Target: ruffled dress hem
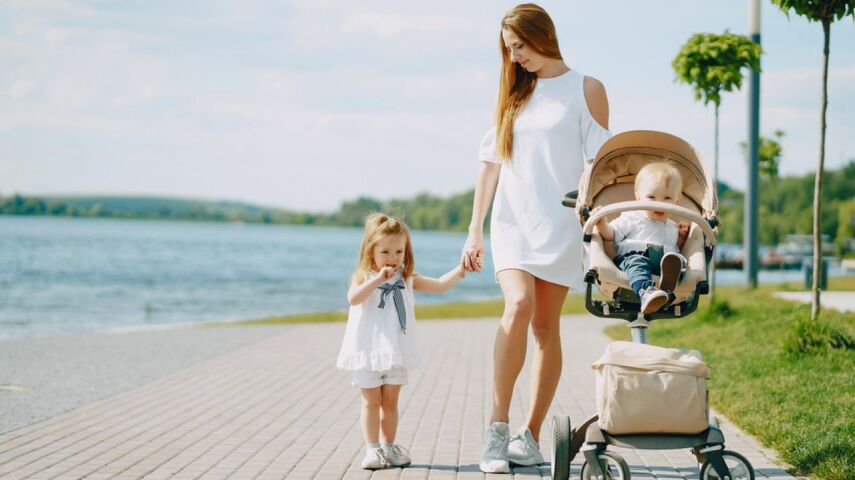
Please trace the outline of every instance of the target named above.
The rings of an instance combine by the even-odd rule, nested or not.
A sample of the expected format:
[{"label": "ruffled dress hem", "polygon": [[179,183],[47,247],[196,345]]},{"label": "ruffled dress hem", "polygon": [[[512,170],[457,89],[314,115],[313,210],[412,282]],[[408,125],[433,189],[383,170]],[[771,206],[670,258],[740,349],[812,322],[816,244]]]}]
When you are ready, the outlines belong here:
[{"label": "ruffled dress hem", "polygon": [[412,369],[422,368],[423,364],[420,358],[409,355],[405,356],[399,353],[389,354],[369,354],[362,352],[352,352],[339,355],[336,365],[338,369],[349,371],[359,371],[363,370],[372,371],[385,371],[397,367]]}]

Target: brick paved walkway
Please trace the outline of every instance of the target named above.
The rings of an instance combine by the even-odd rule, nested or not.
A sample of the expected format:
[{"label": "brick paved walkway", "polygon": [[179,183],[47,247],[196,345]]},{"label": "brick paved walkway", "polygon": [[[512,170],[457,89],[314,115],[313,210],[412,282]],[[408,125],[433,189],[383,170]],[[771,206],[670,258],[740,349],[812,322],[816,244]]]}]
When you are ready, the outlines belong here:
[{"label": "brick paved walkway", "polygon": [[[483,475],[477,468],[482,433],[487,419],[490,391],[492,343],[497,325],[496,319],[421,321],[419,344],[429,367],[411,374],[409,385],[402,390],[398,441],[413,453],[412,467],[371,472],[358,468],[363,445],[358,423],[359,393],[348,384],[348,375],[332,368],[343,330],[343,324],[303,325],[169,375],[144,386],[84,406],[45,421],[0,435],[0,479],[106,478],[187,479],[369,479],[505,479],[511,476]],[[582,315],[562,319],[566,365],[551,413],[568,414],[576,424],[593,412],[593,377],[589,364],[599,356],[608,340],[602,333],[603,321]],[[697,467],[688,451],[635,451],[618,449],[631,465],[633,479],[697,478]],[[723,422],[728,447],[750,458],[760,478],[783,479],[791,477],[773,463],[774,454],[759,447],[756,442]],[[528,400],[527,367],[520,379],[511,414],[512,430],[521,423]],[[549,478],[549,464],[514,470],[514,478]],[[544,426],[542,447],[547,458],[550,447],[549,429]],[[577,479],[583,457],[578,455],[571,471]]]}]

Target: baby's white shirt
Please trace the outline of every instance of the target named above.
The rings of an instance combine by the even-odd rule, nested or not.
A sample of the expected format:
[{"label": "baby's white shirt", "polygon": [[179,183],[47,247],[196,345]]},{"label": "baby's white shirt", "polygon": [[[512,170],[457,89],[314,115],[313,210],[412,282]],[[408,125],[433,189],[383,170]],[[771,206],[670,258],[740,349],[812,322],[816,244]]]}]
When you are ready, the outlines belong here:
[{"label": "baby's white shirt", "polygon": [[631,211],[623,213],[616,219],[609,223],[614,231],[614,240],[618,255],[623,255],[632,251],[645,251],[649,245],[661,245],[665,253],[670,252],[680,253],[677,247],[678,225],[673,221],[667,218],[665,222],[659,222],[648,217],[645,211]]}]

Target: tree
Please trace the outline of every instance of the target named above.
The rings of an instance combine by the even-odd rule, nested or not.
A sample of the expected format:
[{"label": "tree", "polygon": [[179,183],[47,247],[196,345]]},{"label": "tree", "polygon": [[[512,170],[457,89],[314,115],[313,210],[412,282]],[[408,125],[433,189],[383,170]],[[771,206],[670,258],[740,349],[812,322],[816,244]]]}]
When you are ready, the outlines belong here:
[{"label": "tree", "polygon": [[342,205],[338,213],[335,214],[335,220],[338,225],[345,226],[351,226],[356,227],[364,225],[365,218],[370,214],[374,212],[378,212],[383,210],[383,206],[381,202],[375,199],[368,197],[358,197],[355,201],[345,202]]},{"label": "tree", "polygon": [[788,16],[791,9],[798,15],[805,17],[810,22],[816,21],[822,24],[823,34],[822,84],[820,124],[820,143],[818,163],[815,175],[815,182],[813,202],[813,270],[811,320],[816,320],[820,310],[820,296],[819,281],[822,263],[821,206],[822,181],[824,165],[826,128],[828,68],[831,23],[847,16],[855,17],[855,0],[771,0],[776,5]]},{"label": "tree", "polygon": [[[715,108],[715,138],[714,177],[713,181],[714,189],[718,194],[719,124],[719,109],[722,91],[729,92],[741,88],[743,77],[741,69],[746,67],[759,71],[762,48],[745,36],[733,34],[726,30],[723,34],[699,33],[693,34],[682,47],[672,62],[676,81],[693,85],[696,100],[703,100],[705,106],[712,102]],[[713,265],[711,282],[714,290],[715,286],[715,270]]]},{"label": "tree", "polygon": [[838,227],[835,241],[837,245],[838,253],[842,256],[847,255],[850,251],[850,245],[855,235],[855,199],[841,204],[838,210]]},{"label": "tree", "polygon": [[[760,136],[758,153],[759,161],[759,171],[762,177],[768,180],[773,180],[778,178],[779,170],[779,161],[782,154],[782,147],[778,141],[786,135],[782,130],[776,130],[772,133],[774,138],[769,138]],[[740,142],[739,145],[744,155],[748,156],[748,146],[746,142]]]}]

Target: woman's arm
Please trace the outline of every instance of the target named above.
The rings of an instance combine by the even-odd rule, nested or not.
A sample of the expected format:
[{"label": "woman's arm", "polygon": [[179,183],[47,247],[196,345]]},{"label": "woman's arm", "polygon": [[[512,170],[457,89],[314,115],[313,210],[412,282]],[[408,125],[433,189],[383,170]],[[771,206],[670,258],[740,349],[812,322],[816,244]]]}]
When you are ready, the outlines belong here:
[{"label": "woman's arm", "polygon": [[417,291],[433,293],[443,292],[454,286],[457,282],[465,276],[465,270],[463,265],[459,265],[454,268],[440,277],[439,279],[417,275],[413,276],[413,289]]},{"label": "woman's arm", "polygon": [[482,263],[478,261],[478,257],[483,256],[483,229],[485,218],[494,197],[502,164],[483,161],[481,165],[476,182],[471,220],[469,228],[469,234],[463,249],[462,258],[462,264],[466,271],[481,271]]},{"label": "woman's arm", "polygon": [[609,107],[605,87],[600,81],[592,77],[586,76],[583,81],[583,86],[586,103],[592,116],[600,126],[608,130],[609,126]]},{"label": "woman's arm", "polygon": [[347,293],[348,303],[351,305],[357,305],[363,303],[380,284],[394,275],[395,271],[392,267],[386,266],[373,278],[367,278],[360,284],[352,283]]}]

